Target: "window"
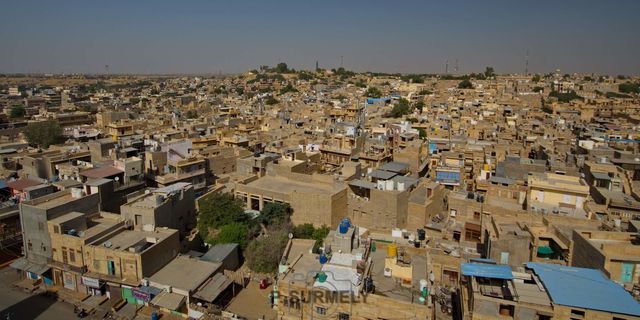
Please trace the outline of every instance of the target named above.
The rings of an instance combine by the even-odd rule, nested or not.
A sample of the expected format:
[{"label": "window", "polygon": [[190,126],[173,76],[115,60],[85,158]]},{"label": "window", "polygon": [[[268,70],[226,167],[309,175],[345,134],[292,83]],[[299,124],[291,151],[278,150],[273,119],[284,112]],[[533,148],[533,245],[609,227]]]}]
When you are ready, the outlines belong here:
[{"label": "window", "polygon": [[571,312],[571,319],[584,319],[585,315],[585,311],[574,309],[572,309]]},{"label": "window", "polygon": [[480,212],[477,212],[477,211],[473,213],[473,218],[477,220],[481,219],[480,218]]},{"label": "window", "polygon": [[321,315],[326,315],[327,309],[323,307],[316,307],[316,313],[320,314]]},{"label": "window", "polygon": [[54,228],[54,233],[56,234],[60,234],[60,230],[59,226],[55,225]]},{"label": "window", "polygon": [[75,263],[75,254],[74,250],[70,249],[69,250],[68,252],[69,256],[69,260],[73,263]]},{"label": "window", "polygon": [[350,318],[349,314],[345,313],[338,313],[338,320],[349,320]]},{"label": "window", "polygon": [[68,263],[68,259],[67,248],[65,247],[60,248],[62,249],[62,258],[64,264]]},{"label": "window", "polygon": [[515,312],[515,307],[512,305],[505,305],[501,304],[499,310],[500,315],[509,316],[513,317]]},{"label": "window", "polygon": [[552,318],[551,316],[547,315],[538,314],[538,320],[551,320]]}]

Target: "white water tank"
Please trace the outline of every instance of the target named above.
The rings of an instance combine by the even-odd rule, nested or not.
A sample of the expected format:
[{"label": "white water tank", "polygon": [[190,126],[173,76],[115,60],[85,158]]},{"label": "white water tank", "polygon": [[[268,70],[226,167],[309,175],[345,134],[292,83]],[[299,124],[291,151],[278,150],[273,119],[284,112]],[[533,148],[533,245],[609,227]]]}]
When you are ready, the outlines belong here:
[{"label": "white water tank", "polygon": [[405,189],[405,182],[398,182],[397,185],[397,190],[400,191],[404,191]]},{"label": "white water tank", "polygon": [[385,191],[386,190],[394,190],[394,181],[390,180],[385,181],[386,183]]},{"label": "white water tank", "polygon": [[82,198],[82,197],[84,194],[83,190],[80,188],[71,188],[71,194],[72,198],[77,199]]}]

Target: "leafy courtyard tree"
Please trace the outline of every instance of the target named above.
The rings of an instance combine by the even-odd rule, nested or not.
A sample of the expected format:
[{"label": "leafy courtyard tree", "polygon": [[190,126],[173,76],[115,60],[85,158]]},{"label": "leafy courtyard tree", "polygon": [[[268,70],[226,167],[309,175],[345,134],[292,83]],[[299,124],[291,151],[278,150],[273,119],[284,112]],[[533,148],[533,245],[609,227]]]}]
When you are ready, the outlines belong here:
[{"label": "leafy courtyard tree", "polygon": [[246,223],[249,219],[247,215],[244,214],[244,206],[241,200],[234,198],[234,196],[228,193],[220,193],[210,195],[202,199],[199,203],[198,229],[201,236],[206,241],[211,240],[215,230],[223,226],[237,222],[242,223]]},{"label": "leafy courtyard tree", "polygon": [[59,125],[57,121],[45,121],[41,122],[37,122],[29,123],[25,128],[23,132],[29,144],[32,146],[46,149],[51,145],[62,142],[63,140],[62,129]]},{"label": "leafy courtyard tree", "polygon": [[262,273],[273,273],[277,271],[278,264],[287,244],[288,240],[289,229],[287,225],[277,225],[269,228],[267,234],[266,234],[251,241],[245,251],[245,255],[248,266],[251,270]]},{"label": "leafy courtyard tree", "polygon": [[288,204],[272,203],[266,203],[261,211],[260,218],[260,222],[266,225],[272,225],[289,223],[289,219],[292,212],[291,208]]},{"label": "leafy courtyard tree", "polygon": [[245,224],[237,222],[232,222],[234,223],[227,224],[221,227],[219,231],[208,243],[215,244],[234,243],[238,244],[241,248],[245,249],[248,243],[249,232],[249,228]]}]

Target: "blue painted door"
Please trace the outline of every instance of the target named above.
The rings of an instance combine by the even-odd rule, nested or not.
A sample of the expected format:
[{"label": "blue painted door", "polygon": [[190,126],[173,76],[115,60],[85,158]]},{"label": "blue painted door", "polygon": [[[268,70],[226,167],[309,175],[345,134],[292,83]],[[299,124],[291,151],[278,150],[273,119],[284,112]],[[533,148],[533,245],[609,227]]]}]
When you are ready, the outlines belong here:
[{"label": "blue painted door", "polygon": [[634,280],[633,279],[634,264],[625,262],[623,262],[621,271],[620,280],[623,283],[630,283]]}]

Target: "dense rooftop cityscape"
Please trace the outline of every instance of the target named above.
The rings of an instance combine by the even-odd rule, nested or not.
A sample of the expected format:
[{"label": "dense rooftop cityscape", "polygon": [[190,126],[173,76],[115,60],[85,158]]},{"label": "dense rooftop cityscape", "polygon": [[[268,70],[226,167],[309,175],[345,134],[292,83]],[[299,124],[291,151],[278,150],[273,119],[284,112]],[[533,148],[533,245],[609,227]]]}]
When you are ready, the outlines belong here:
[{"label": "dense rooftop cityscape", "polygon": [[101,72],[18,72],[31,64],[13,62],[0,77],[0,319],[351,319],[374,320],[410,319],[441,320],[527,319],[640,319],[640,78],[631,66],[626,73],[582,72],[532,67],[528,48],[520,72],[497,61],[462,70],[463,59],[447,58],[437,72],[367,72],[358,61],[326,64],[316,57],[312,68],[280,60],[238,72],[113,72],[107,64]]}]

